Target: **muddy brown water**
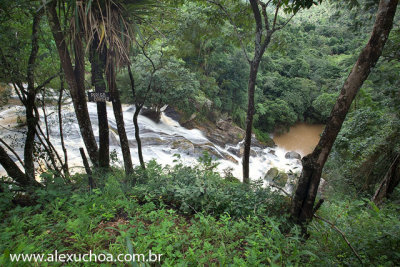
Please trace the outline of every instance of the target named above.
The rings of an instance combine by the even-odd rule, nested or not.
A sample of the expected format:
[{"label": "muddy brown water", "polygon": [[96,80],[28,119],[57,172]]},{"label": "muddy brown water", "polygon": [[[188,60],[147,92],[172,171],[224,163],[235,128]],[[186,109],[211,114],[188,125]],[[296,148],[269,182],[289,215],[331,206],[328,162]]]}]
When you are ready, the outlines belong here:
[{"label": "muddy brown water", "polygon": [[290,131],[283,134],[277,135],[274,134],[273,140],[279,147],[283,148],[288,151],[295,151],[304,156],[312,152],[315,147],[319,141],[320,135],[324,129],[325,125],[321,124],[316,124],[298,123],[290,127]]}]

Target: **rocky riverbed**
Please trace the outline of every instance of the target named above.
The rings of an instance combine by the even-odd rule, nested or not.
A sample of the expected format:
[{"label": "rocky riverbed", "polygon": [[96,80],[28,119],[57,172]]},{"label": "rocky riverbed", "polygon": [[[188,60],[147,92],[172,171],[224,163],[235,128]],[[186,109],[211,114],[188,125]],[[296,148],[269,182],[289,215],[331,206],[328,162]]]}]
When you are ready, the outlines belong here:
[{"label": "rocky riverbed", "polygon": [[[145,162],[154,159],[164,165],[173,165],[179,162],[189,165],[196,165],[199,157],[206,151],[219,163],[217,169],[223,174],[230,173],[241,180],[242,175],[241,164],[241,158],[243,154],[243,143],[244,131],[229,120],[218,120],[214,125],[210,123],[201,124],[194,119],[180,123],[179,113],[174,112],[170,107],[161,112],[159,122],[142,115],[139,116],[139,124]],[[296,181],[290,177],[297,177],[301,169],[301,162],[295,152],[288,153],[284,149],[277,147],[270,147],[259,142],[253,137],[250,161],[251,166],[250,171],[251,179],[264,178],[266,184],[273,182],[290,191]],[[0,111],[0,136],[8,143],[13,146],[18,154],[23,157],[24,127],[24,107],[14,104],[3,106]],[[79,153],[79,147],[84,147],[80,134],[73,107],[71,103],[66,103],[62,108],[64,135],[68,153],[69,165],[77,171],[81,170],[82,163]],[[132,120],[135,108],[131,105],[123,105],[125,125],[134,164],[138,164],[137,145],[134,135],[134,128]],[[107,108],[110,131],[110,150],[117,155],[115,164],[122,164],[122,158],[119,145],[119,139],[111,105],[107,103]],[[62,153],[56,108],[52,105],[45,109],[48,116],[50,138],[53,143],[60,153]],[[89,113],[96,138],[98,138],[98,127],[96,107],[96,103],[88,103]],[[280,174],[279,179],[271,176],[271,169],[287,175],[287,180],[285,175]],[[44,124],[43,113],[40,109],[42,126],[45,130]],[[0,170],[3,174],[5,170]]]}]

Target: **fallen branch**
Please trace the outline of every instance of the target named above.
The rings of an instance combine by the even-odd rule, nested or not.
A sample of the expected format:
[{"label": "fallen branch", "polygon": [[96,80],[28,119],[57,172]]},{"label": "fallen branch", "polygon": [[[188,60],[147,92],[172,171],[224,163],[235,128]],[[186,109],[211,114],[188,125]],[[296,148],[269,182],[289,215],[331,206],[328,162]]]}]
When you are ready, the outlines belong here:
[{"label": "fallen branch", "polygon": [[276,188],[282,192],[286,195],[291,198],[292,197],[291,194],[290,194],[287,192],[282,188],[278,186],[273,184],[272,182],[271,184],[268,185],[275,188]]},{"label": "fallen branch", "polygon": [[339,229],[331,222],[315,214],[313,216],[318,219],[323,221],[329,224],[335,230],[340,233],[343,238],[347,244],[351,249],[358,259],[363,266],[363,262],[361,258],[354,248],[350,243],[343,232]]}]

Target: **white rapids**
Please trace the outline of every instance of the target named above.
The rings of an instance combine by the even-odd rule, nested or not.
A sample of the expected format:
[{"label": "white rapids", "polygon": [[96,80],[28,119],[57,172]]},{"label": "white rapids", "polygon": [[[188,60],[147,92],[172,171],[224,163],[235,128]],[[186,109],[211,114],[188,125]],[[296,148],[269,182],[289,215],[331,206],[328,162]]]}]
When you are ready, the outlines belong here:
[{"label": "white rapids", "polygon": [[[242,179],[242,171],[241,158],[229,151],[238,151],[242,142],[235,144],[226,144],[224,148],[214,144],[198,129],[189,130],[183,127],[176,121],[162,113],[160,122],[156,123],[147,117],[139,115],[138,119],[143,148],[143,155],[146,162],[152,159],[163,165],[173,165],[179,162],[188,165],[194,165],[198,163],[198,159],[204,149],[211,151],[219,164],[217,168],[222,175],[228,167],[235,177]],[[285,159],[286,150],[278,147],[268,148],[251,147],[255,152],[250,158],[250,179],[257,179],[264,176],[269,169],[273,167],[285,172],[298,172],[302,169],[299,159]],[[21,158],[23,157],[23,148],[25,127],[21,123],[21,118],[25,117],[24,106],[7,105],[0,108],[0,137],[8,144],[14,148]],[[84,147],[77,122],[72,102],[62,107],[64,141],[68,152],[69,165],[73,171],[82,171],[82,163],[78,147]],[[133,115],[135,108],[131,105],[123,105],[123,112],[126,131],[129,141],[132,159],[135,166],[139,164],[136,141],[134,135]],[[50,139],[62,158],[62,154],[57,111],[55,106],[50,106],[45,108],[48,118]],[[116,125],[111,104],[107,103],[108,120],[110,129],[110,152],[115,150],[118,156],[116,164],[121,165],[123,161],[121,153]],[[95,103],[87,103],[94,132],[98,141],[98,135],[97,108]],[[43,113],[39,107],[41,128],[45,131]],[[0,175],[5,175],[4,169],[0,166]],[[177,162],[175,154],[180,154],[180,158]],[[17,162],[16,158],[12,155],[13,159]]]}]

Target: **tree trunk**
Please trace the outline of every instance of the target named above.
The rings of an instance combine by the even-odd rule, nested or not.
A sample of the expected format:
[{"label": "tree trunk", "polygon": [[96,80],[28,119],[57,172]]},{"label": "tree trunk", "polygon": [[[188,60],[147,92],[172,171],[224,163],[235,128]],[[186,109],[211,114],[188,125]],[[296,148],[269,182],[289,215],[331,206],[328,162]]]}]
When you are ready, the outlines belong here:
[{"label": "tree trunk", "polygon": [[145,164],[143,158],[142,150],[142,146],[140,137],[138,121],[138,116],[141,110],[142,106],[138,105],[136,105],[136,107],[133,118],[133,121],[135,129],[135,138],[137,142],[138,149],[138,153],[140,164],[143,169],[145,169]]},{"label": "tree trunk", "polygon": [[[106,59],[106,52],[103,50],[106,48],[98,48],[99,40],[96,33],[90,48],[91,74],[92,72],[92,83],[95,87],[96,92],[104,93],[106,90],[106,84],[103,75],[105,71]],[[97,102],[97,108],[99,131],[99,167],[104,168],[106,171],[109,167],[109,163],[110,159],[109,152],[109,131],[107,113],[106,102]]]},{"label": "tree trunk", "polygon": [[[68,157],[68,156],[64,141],[63,127],[62,110],[61,112],[62,106],[62,99],[64,88],[64,76],[60,74],[60,89],[59,96],[57,104],[58,108],[58,117],[59,125],[60,139],[63,152],[64,156],[64,162],[62,168],[66,177],[69,177]],[[62,71],[62,67],[60,66],[61,71]]]},{"label": "tree trunk", "polygon": [[24,148],[24,159],[25,173],[30,179],[35,180],[35,172],[33,155],[34,149],[34,143],[36,132],[36,126],[39,119],[37,115],[34,112],[35,107],[36,93],[34,81],[34,72],[37,55],[39,49],[38,38],[38,30],[40,25],[41,13],[43,12],[39,12],[34,15],[32,26],[32,40],[30,56],[28,60],[27,73],[27,83],[28,81],[27,95],[25,103],[27,127],[27,133]]},{"label": "tree trunk", "polygon": [[[142,146],[140,136],[140,131],[138,123],[138,116],[143,106],[143,102],[142,104],[135,103],[135,110],[133,118],[133,121],[135,129],[135,138],[137,142],[138,148],[138,153],[140,164],[143,169],[145,169],[145,164],[143,158],[142,150]],[[135,86],[135,82],[132,71],[130,65],[128,65],[128,72],[130,80],[132,93],[133,98],[137,101],[136,96]]]},{"label": "tree trunk", "polygon": [[76,63],[75,70],[73,69],[70,55],[66,43],[65,37],[61,30],[60,24],[56,10],[56,1],[51,1],[48,5],[47,12],[49,24],[55,41],[60,58],[61,64],[64,71],[65,77],[69,87],[77,119],[82,137],[90,158],[93,164],[97,166],[98,158],[98,147],[94,136],[86,100],[84,81],[84,57],[82,44],[78,32],[76,35],[74,41],[75,47],[74,47],[76,54]]},{"label": "tree trunk", "polygon": [[[250,0],[250,3],[256,24],[256,28],[254,44],[254,55],[253,60],[249,61],[250,65],[250,71],[248,85],[248,104],[246,122],[246,131],[244,147],[244,151],[242,163],[243,167],[243,183],[247,184],[250,182],[249,175],[249,163],[251,143],[252,130],[253,122],[253,117],[255,113],[255,103],[254,99],[256,80],[260,61],[263,55],[271,40],[272,34],[274,33],[275,29],[270,30],[268,22],[268,16],[266,10],[266,5],[258,1],[254,0]],[[262,14],[264,18],[265,26],[264,24],[265,29],[263,30],[262,18],[259,7],[259,3],[262,8]],[[277,8],[276,12],[279,10]]]},{"label": "tree trunk", "polygon": [[398,2],[398,0],[381,0],[379,6],[375,22],[369,42],[359,55],[358,59],[343,86],[339,96],[332,110],[324,131],[318,144],[312,153],[302,159],[303,169],[292,203],[291,214],[294,220],[298,223],[303,223],[311,220],[313,216],[313,207],[317,193],[322,171],[329,154],[353,101],[358,91],[368,76],[372,68],[376,63],[382,53],[383,48],[386,42],[393,24],[393,20]]},{"label": "tree trunk", "polygon": [[244,148],[243,163],[242,161],[243,167],[243,183],[247,184],[250,182],[249,175],[249,163],[251,143],[252,132],[253,118],[255,112],[254,95],[255,91],[256,79],[258,71],[258,68],[260,60],[256,60],[250,64],[250,72],[248,84],[248,104],[246,122],[246,130]]},{"label": "tree trunk", "polygon": [[119,92],[116,86],[115,74],[116,75],[113,64],[112,55],[109,58],[110,62],[108,64],[108,70],[106,73],[109,88],[112,101],[114,114],[117,126],[118,133],[124,162],[125,172],[128,175],[133,172],[133,166],[130,152],[128,139],[126,134],[124,122],[123,117],[122,106],[120,100]]},{"label": "tree trunk", "polygon": [[381,183],[379,187],[376,191],[372,199],[373,202],[377,205],[381,204],[383,200],[392,194],[396,186],[399,184],[400,180],[400,154],[397,154],[396,158],[395,159],[392,163],[389,169]]},{"label": "tree trunk", "polygon": [[40,185],[36,180],[32,179],[23,173],[19,168],[14,162],[1,145],[0,146],[0,163],[4,168],[9,176],[19,184],[22,186],[31,186],[29,185],[38,186]]}]

